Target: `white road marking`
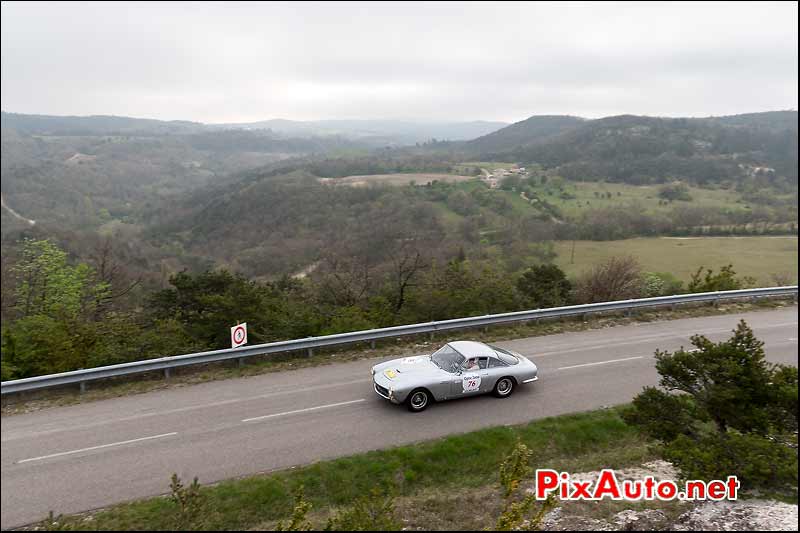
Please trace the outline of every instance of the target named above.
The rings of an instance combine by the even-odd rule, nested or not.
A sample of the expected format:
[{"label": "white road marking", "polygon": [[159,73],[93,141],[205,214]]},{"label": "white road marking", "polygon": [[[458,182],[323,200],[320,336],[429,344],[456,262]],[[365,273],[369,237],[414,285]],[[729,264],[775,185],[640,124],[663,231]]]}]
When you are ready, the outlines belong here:
[{"label": "white road marking", "polygon": [[593,366],[606,364],[633,360],[640,359],[644,358],[644,356],[637,356],[635,357],[625,358],[605,361],[582,364],[563,367],[557,368],[557,370],[563,370],[576,368],[581,367]]},{"label": "white road marking", "polygon": [[277,417],[306,412],[328,408],[358,403],[366,401],[366,399],[360,399],[356,400],[325,405],[302,409],[286,412],[245,419],[241,422],[249,422],[262,420]]},{"label": "white road marking", "polygon": [[2,442],[8,442],[22,438],[37,437],[61,432],[82,430],[109,424],[180,413],[195,410],[221,406],[236,403],[264,399],[272,397],[320,390],[361,383],[371,383],[371,377],[362,379],[340,382],[304,388],[297,388],[247,397],[235,398],[202,404],[198,404],[148,413],[142,413],[125,417],[105,419],[101,421],[80,425],[72,425],[68,427],[32,432],[14,436],[2,435]]},{"label": "white road marking", "polygon": [[789,338],[786,340],[791,341],[796,341],[799,339],[795,337],[796,338]]},{"label": "white road marking", "polygon": [[166,437],[170,436],[177,435],[177,432],[168,433],[124,441],[85,448],[71,451],[63,452],[42,456],[17,461],[18,464],[28,462],[46,459],[73,454],[116,446]]}]

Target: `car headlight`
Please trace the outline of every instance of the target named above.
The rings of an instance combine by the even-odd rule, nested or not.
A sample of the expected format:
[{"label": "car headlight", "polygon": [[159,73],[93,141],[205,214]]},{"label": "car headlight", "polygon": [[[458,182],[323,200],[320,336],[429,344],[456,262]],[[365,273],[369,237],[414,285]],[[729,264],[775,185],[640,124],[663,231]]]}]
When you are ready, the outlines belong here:
[{"label": "car headlight", "polygon": [[371,375],[374,376],[376,372],[374,367],[372,368],[371,369]]}]

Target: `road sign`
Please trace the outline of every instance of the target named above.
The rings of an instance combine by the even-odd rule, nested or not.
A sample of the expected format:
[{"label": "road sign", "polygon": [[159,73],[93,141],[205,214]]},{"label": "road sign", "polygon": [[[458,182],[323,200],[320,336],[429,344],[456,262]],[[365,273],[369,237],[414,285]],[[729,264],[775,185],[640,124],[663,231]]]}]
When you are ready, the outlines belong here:
[{"label": "road sign", "polygon": [[235,326],[231,328],[231,335],[232,349],[243,345],[247,343],[247,327],[246,323],[242,323]]}]

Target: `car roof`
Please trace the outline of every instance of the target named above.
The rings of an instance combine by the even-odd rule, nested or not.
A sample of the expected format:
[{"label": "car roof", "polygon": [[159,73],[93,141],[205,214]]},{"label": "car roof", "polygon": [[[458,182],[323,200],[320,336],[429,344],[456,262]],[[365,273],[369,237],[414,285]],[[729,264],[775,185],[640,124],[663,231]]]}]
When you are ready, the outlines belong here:
[{"label": "car roof", "polygon": [[448,344],[465,357],[498,357],[495,351],[487,345],[476,341],[456,341],[448,343]]}]

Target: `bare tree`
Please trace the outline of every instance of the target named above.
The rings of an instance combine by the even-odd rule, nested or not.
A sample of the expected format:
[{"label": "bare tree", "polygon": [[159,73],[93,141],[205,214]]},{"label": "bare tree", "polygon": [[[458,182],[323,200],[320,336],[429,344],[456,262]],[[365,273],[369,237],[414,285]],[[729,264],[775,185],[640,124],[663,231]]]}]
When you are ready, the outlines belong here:
[{"label": "bare tree", "polygon": [[391,279],[393,291],[394,309],[395,313],[399,312],[405,303],[406,291],[410,288],[414,286],[414,279],[416,274],[428,266],[427,260],[425,260],[416,240],[412,238],[401,242],[399,246],[389,254],[391,262]]},{"label": "bare tree", "polygon": [[613,257],[604,263],[597,265],[578,279],[575,290],[576,300],[580,303],[590,303],[619,300],[641,297],[643,293],[643,277],[641,267],[634,257],[630,256]]},{"label": "bare tree", "polygon": [[372,279],[372,266],[368,258],[362,255],[351,255],[345,250],[339,252],[330,252],[321,259],[320,266],[314,274],[315,281],[318,287],[318,291],[323,301],[336,306],[353,306],[361,302],[369,295]]},{"label": "bare tree", "polygon": [[97,291],[96,296],[94,315],[96,321],[104,314],[114,301],[129,293],[142,282],[142,278],[138,276],[135,280],[130,280],[125,270],[116,258],[111,236],[106,236],[95,248],[91,257],[97,282],[107,285],[108,291]]},{"label": "bare tree", "polygon": [[787,286],[792,285],[794,278],[792,273],[784,271],[785,272],[772,273],[771,277],[773,281],[776,286]]}]

